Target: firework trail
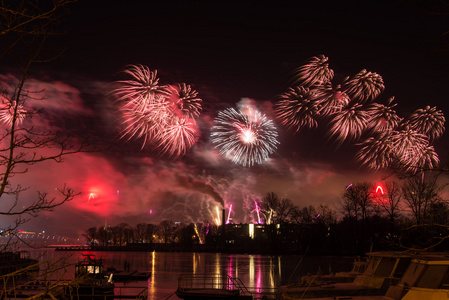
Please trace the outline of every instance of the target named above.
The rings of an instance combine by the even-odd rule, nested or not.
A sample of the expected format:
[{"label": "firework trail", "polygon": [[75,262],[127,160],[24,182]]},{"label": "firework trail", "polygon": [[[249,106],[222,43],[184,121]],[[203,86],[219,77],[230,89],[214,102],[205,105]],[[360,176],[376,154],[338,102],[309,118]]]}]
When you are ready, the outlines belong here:
[{"label": "firework trail", "polygon": [[322,85],[332,80],[334,74],[333,70],[328,68],[328,58],[323,55],[321,55],[314,57],[310,58],[304,65],[295,70],[294,84],[300,84],[308,87],[318,85]]},{"label": "firework trail", "polygon": [[302,127],[310,128],[314,128],[318,126],[317,117],[319,116],[320,106],[320,102],[316,100],[316,94],[308,88],[300,87],[289,88],[289,90],[280,96],[280,101],[275,104],[275,112],[282,125],[283,125],[298,132]]},{"label": "firework trail", "polygon": [[112,92],[120,104],[120,110],[122,114],[121,129],[121,138],[134,139],[143,139],[142,149],[149,143],[163,154],[173,157],[178,157],[184,155],[195,143],[198,130],[195,119],[199,117],[201,109],[201,99],[197,97],[198,93],[185,83],[168,86],[160,86],[156,71],[152,71],[141,65],[133,65],[124,71],[131,79],[117,82],[117,88]]},{"label": "firework trail", "polygon": [[258,204],[257,201],[254,201],[255,207],[256,212],[258,221],[257,220],[257,224],[262,224],[260,216],[260,209]]},{"label": "firework trail", "polygon": [[238,111],[232,108],[227,109],[218,113],[218,117],[214,120],[215,124],[211,130],[211,141],[223,156],[231,160],[235,163],[250,167],[256,164],[260,164],[269,159],[269,155],[273,153],[277,148],[277,138],[278,134],[272,121],[258,111],[248,107]]},{"label": "firework trail", "polygon": [[439,138],[443,134],[444,130],[445,118],[441,110],[438,110],[434,107],[427,106],[423,109],[419,109],[414,112],[404,123],[412,129],[424,134],[428,136],[432,140]]},{"label": "firework trail", "polygon": [[226,223],[227,224],[229,224],[231,219],[232,206],[233,206],[231,203],[229,210],[228,217]]},{"label": "firework trail", "polygon": [[354,99],[358,99],[362,102],[369,100],[373,100],[379,96],[385,88],[383,80],[381,76],[376,73],[368,71],[364,69],[362,71],[344,81],[342,85],[344,92]]}]

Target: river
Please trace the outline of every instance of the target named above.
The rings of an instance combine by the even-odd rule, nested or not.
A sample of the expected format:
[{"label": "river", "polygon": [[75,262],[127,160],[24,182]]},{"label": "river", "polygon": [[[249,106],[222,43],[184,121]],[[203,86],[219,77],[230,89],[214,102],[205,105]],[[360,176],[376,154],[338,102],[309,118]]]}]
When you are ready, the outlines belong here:
[{"label": "river", "polygon": [[152,300],[161,299],[180,299],[174,293],[177,288],[179,274],[210,274],[227,275],[239,278],[247,287],[258,288],[273,288],[291,282],[298,282],[303,274],[316,274],[319,268],[325,275],[331,272],[350,271],[354,258],[350,257],[315,256],[289,255],[272,256],[266,255],[236,254],[212,253],[172,252],[115,252],[57,251],[53,249],[31,250],[31,256],[42,261],[55,259],[67,256],[70,263],[75,263],[83,258],[83,254],[93,254],[98,259],[103,259],[105,266],[123,270],[126,261],[130,266],[130,270],[145,271],[151,272],[150,278],[144,282],[126,283],[130,285],[148,286],[148,299]]}]

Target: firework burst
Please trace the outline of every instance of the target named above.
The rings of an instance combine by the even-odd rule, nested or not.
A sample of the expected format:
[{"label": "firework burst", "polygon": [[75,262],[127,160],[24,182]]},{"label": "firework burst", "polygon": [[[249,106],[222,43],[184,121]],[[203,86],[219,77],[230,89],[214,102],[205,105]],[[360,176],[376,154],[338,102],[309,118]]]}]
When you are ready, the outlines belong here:
[{"label": "firework burst", "polygon": [[113,92],[119,101],[124,101],[128,104],[129,103],[134,104],[140,107],[145,107],[154,99],[156,95],[162,94],[166,94],[166,91],[164,87],[159,85],[159,80],[157,77],[157,71],[151,71],[148,67],[141,65],[131,65],[124,71],[125,75],[130,75],[131,79],[116,82],[117,88]]},{"label": "firework burst", "polygon": [[320,115],[325,117],[340,111],[350,103],[350,98],[346,93],[341,91],[340,85],[333,87],[331,83],[328,83],[319,87],[314,90],[316,99],[318,100],[321,106],[320,111]]},{"label": "firework burst", "polygon": [[352,99],[358,99],[363,102],[367,100],[372,100],[376,98],[381,94],[385,87],[382,77],[376,73],[370,72],[364,69],[357,74],[351,77],[344,81],[343,86],[344,92],[348,94]]},{"label": "firework burst", "polygon": [[169,102],[172,109],[173,113],[179,116],[186,116],[190,118],[195,118],[199,117],[201,109],[201,104],[202,100],[198,96],[198,92],[192,89],[191,86],[184,83],[181,84],[173,85],[166,87],[167,93],[167,101]]},{"label": "firework burst", "polygon": [[375,170],[391,167],[402,170],[409,173],[416,173],[421,170],[436,167],[440,161],[433,147],[429,145],[428,137],[409,128],[398,131],[394,130],[386,134],[382,134],[376,138],[370,137],[361,144],[361,148],[355,157],[365,165]]},{"label": "firework burst", "polygon": [[379,138],[370,137],[360,144],[361,148],[356,155],[356,160],[360,161],[363,164],[374,170],[384,169],[390,166],[392,159],[392,151],[393,151],[391,143],[388,140],[388,136],[382,134]]},{"label": "firework burst", "polygon": [[396,113],[395,108],[396,104],[393,104],[394,97],[392,97],[388,100],[387,105],[376,103],[370,104],[367,109],[367,113],[369,114],[369,122],[366,129],[367,131],[371,131],[379,133],[381,132],[388,131],[392,130],[398,126],[402,120]]},{"label": "firework burst", "polygon": [[17,124],[21,124],[26,116],[27,112],[23,107],[21,104],[17,104],[15,101],[11,103],[7,102],[4,102],[0,108],[0,121],[6,125],[10,127],[14,122],[14,118],[16,123]]},{"label": "firework burst", "polygon": [[196,140],[197,127],[193,119],[184,118],[180,118],[176,116],[172,116],[164,126],[163,131],[162,129],[159,136],[158,134],[157,145],[162,153],[168,154],[170,156],[178,157],[183,155],[195,144]]},{"label": "firework burst", "polygon": [[423,109],[419,109],[414,112],[404,123],[412,129],[424,134],[428,136],[432,140],[439,138],[443,134],[444,130],[445,119],[444,115],[441,110],[438,110],[434,107],[427,106]]},{"label": "firework burst", "polygon": [[339,112],[332,115],[330,122],[330,129],[328,134],[335,137],[339,145],[346,140],[355,140],[359,139],[367,125],[369,120],[369,115],[367,111],[362,108],[364,107],[360,104],[352,104],[344,108]]},{"label": "firework burst", "polygon": [[315,94],[307,88],[301,87],[295,87],[293,88],[289,88],[288,91],[280,96],[280,100],[275,107],[275,112],[282,125],[295,130],[297,133],[302,127],[311,128],[318,127],[317,119],[320,109],[320,104],[315,98]]},{"label": "firework burst", "polygon": [[242,110],[238,111],[232,108],[219,112],[211,131],[211,141],[223,156],[233,161],[234,163],[249,167],[255,164],[260,164],[267,160],[272,153],[277,149],[277,139],[278,133],[272,121],[258,111],[250,108],[246,108]]},{"label": "firework burst", "polygon": [[322,85],[329,82],[333,79],[334,74],[333,70],[329,68],[328,63],[328,58],[323,55],[321,55],[314,57],[310,58],[304,65],[296,69],[295,72],[294,84],[299,84],[307,86],[313,86]]},{"label": "firework burst", "polygon": [[201,101],[198,97],[198,93],[185,83],[169,86],[160,86],[156,71],[151,71],[145,66],[137,65],[128,67],[125,73],[131,76],[131,80],[119,81],[118,86],[113,92],[120,104],[120,110],[122,114],[122,127],[121,138],[136,139],[143,139],[142,149],[149,143],[163,154],[173,157],[182,156],[195,144],[197,129],[195,118],[199,117],[201,109]]}]

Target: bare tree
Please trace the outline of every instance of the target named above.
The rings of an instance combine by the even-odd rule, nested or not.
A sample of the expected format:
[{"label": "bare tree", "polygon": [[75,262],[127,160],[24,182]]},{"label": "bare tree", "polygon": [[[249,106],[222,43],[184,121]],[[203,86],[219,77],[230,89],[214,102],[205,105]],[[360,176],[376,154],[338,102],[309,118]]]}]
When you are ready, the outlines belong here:
[{"label": "bare tree", "polygon": [[[19,226],[44,210],[51,210],[76,197],[79,193],[70,188],[63,186],[58,189],[59,195],[54,196],[44,191],[36,191],[35,200],[30,203],[21,198],[23,192],[31,188],[20,183],[20,175],[26,173],[30,167],[46,161],[62,162],[65,156],[85,151],[94,151],[88,147],[87,140],[80,141],[60,132],[43,128],[31,120],[45,117],[43,111],[34,107],[34,103],[46,100],[43,91],[35,91],[26,89],[26,82],[30,77],[32,68],[35,64],[47,62],[57,57],[60,50],[54,51],[47,47],[52,38],[57,36],[55,29],[62,19],[62,13],[73,0],[33,1],[1,1],[0,12],[0,31],[1,47],[0,58],[3,62],[11,64],[11,68],[20,73],[15,83],[4,87],[0,99],[0,198],[3,203],[11,203],[8,208],[0,211],[0,216],[12,216],[15,220],[10,224],[0,229],[1,235],[14,236]],[[0,250],[5,250],[10,244],[6,243]]]},{"label": "bare tree", "polygon": [[424,176],[414,176],[407,179],[402,188],[402,192],[405,200],[406,205],[410,208],[414,217],[416,224],[420,224],[424,223],[428,221],[428,215],[429,209],[431,204],[441,201],[440,192],[445,187],[437,183],[438,176],[427,174]]},{"label": "bare tree", "polygon": [[295,213],[295,211],[297,208],[290,199],[284,198],[280,199],[276,193],[270,192],[263,198],[260,206],[262,214],[264,218],[265,224],[278,224],[287,223],[293,220]]},{"label": "bare tree", "polygon": [[387,214],[391,224],[394,224],[398,216],[398,212],[400,208],[400,206],[402,195],[401,187],[398,181],[387,181],[384,185],[383,195],[378,196],[380,200],[376,204],[381,207]]},{"label": "bare tree", "polygon": [[371,206],[372,208],[375,189],[373,185],[369,183],[363,182],[365,183],[356,183],[347,188],[346,189],[342,196],[343,202],[342,200],[341,206],[342,210],[346,215],[354,217],[357,219],[362,218],[360,219],[365,220],[368,215]]},{"label": "bare tree", "polygon": [[273,220],[280,204],[280,200],[277,194],[273,192],[270,192],[263,198],[260,207],[260,211],[263,216],[265,223],[265,224],[269,224],[273,223]]},{"label": "bare tree", "polygon": [[174,223],[173,221],[165,220],[159,224],[159,230],[160,234],[164,240],[164,243],[167,244],[169,240],[171,240],[173,236],[174,230],[175,230]]}]

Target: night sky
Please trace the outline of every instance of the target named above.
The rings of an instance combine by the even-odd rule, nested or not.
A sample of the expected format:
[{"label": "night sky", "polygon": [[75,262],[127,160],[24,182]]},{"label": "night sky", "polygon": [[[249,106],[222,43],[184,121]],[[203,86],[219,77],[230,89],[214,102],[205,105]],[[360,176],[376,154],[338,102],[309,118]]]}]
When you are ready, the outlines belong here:
[{"label": "night sky", "polygon": [[[336,78],[353,75],[363,69],[382,75],[386,87],[380,100],[395,96],[398,114],[405,117],[419,107],[436,106],[448,116],[447,91],[449,75],[448,66],[449,52],[445,52],[444,32],[449,30],[449,16],[427,14],[405,1],[367,1],[363,4],[349,2],[304,4],[300,1],[125,1],[80,1],[73,5],[61,28],[68,33],[59,41],[67,49],[60,58],[34,70],[29,84],[34,88],[45,88],[45,96],[49,99],[47,127],[64,130],[80,139],[88,135],[100,146],[109,149],[99,153],[84,153],[67,157],[63,164],[46,163],[33,166],[20,180],[31,188],[23,197],[28,199],[37,191],[50,191],[65,184],[83,193],[70,203],[33,219],[24,226],[24,230],[53,232],[66,235],[76,235],[88,228],[106,223],[114,225],[124,222],[134,225],[139,222],[158,223],[163,220],[197,222],[212,221],[220,197],[228,208],[233,203],[233,222],[250,222],[255,218],[253,200],[260,200],[267,192],[274,192],[300,206],[325,204],[336,210],[342,193],[348,184],[361,181],[380,182],[385,172],[371,172],[353,159],[358,147],[353,143],[345,143],[339,147],[326,137],[326,126],[311,130],[305,129],[296,134],[277,124],[280,146],[267,162],[250,168],[236,165],[222,157],[209,141],[210,129],[218,111],[250,101],[269,117],[273,119],[273,103],[289,86],[294,70],[310,57],[322,54],[328,57]],[[130,64],[141,64],[158,71],[161,84],[188,83],[197,91],[202,101],[202,111],[198,123],[200,134],[196,143],[183,157],[172,159],[162,157],[150,147],[141,149],[142,141],[120,139],[119,114],[115,109],[110,93],[114,82],[125,78],[122,71]],[[433,144],[442,161],[446,162],[447,134]],[[0,74],[1,82],[13,82],[15,67],[2,61],[7,71]]]}]

